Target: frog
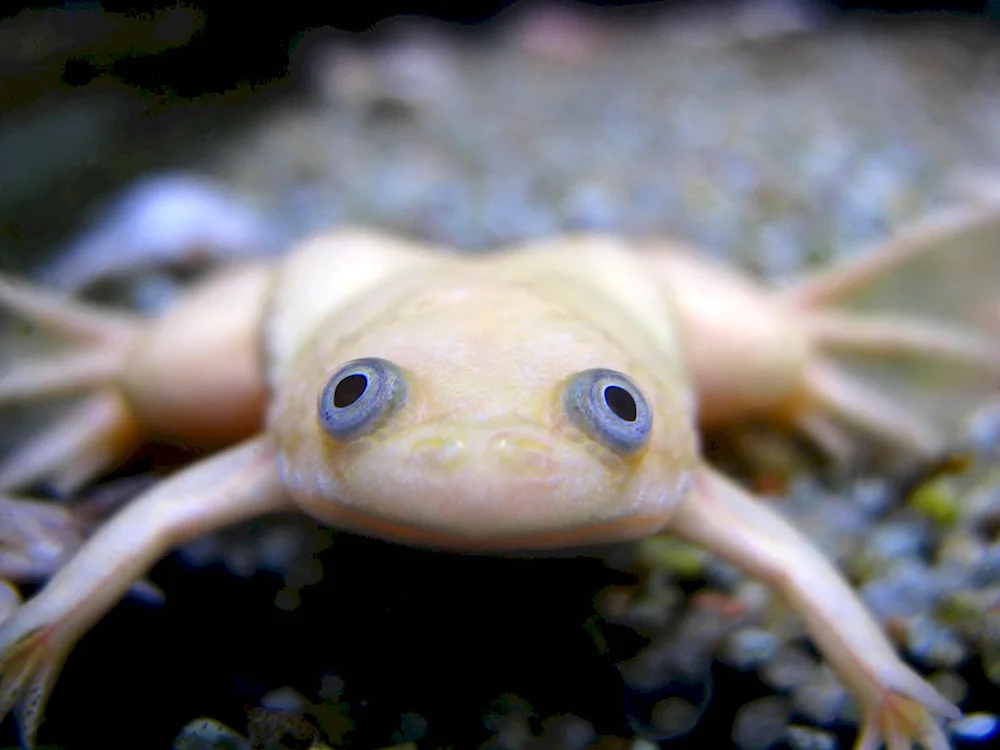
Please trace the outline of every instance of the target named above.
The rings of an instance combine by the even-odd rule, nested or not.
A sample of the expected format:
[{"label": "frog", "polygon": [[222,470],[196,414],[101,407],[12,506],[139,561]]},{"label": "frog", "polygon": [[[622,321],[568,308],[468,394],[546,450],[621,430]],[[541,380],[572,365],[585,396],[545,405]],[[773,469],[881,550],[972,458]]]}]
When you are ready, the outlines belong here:
[{"label": "frog", "polygon": [[[538,240],[477,256],[373,230],[340,227],[315,235],[280,257],[224,265],[155,318],[109,309],[33,284],[0,276],[0,306],[71,342],[68,351],[14,363],[0,378],[0,405],[81,393],[81,405],[21,444],[0,466],[0,486],[10,518],[34,518],[43,506],[15,492],[43,479],[71,493],[119,462],[146,438],[200,449],[204,456],[138,494],[49,569],[48,584],[23,603],[5,586],[0,633],[0,719],[15,714],[24,748],[33,748],[48,698],[73,647],[170,549],[217,529],[269,513],[301,513],[334,528],[407,545],[469,552],[538,551],[634,541],[666,533],[703,548],[772,586],[800,617],[823,656],[858,702],[861,727],[855,748],[949,747],[940,722],[961,712],[906,663],[840,571],[779,513],[705,460],[701,434],[763,418],[832,445],[861,433],[916,457],[933,458],[948,444],[946,424],[914,394],[945,387],[918,368],[898,366],[899,356],[976,374],[944,392],[948,415],[995,392],[1000,368],[1000,333],[993,322],[1000,269],[1000,208],[992,204],[944,208],[874,246],[785,286],[765,285],[674,241],[579,233]],[[919,268],[965,268],[959,289],[940,273],[935,278],[949,304],[903,293],[900,309],[873,310],[849,304]],[[21,560],[35,555],[29,533],[15,551]],[[863,355],[875,366],[854,371],[848,355]]]}]

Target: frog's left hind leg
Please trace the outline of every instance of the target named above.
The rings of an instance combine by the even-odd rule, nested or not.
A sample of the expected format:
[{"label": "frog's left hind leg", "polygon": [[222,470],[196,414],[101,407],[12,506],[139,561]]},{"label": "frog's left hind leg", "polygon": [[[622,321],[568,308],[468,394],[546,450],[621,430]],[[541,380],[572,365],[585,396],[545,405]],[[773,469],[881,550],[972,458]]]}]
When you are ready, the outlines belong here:
[{"label": "frog's left hind leg", "polygon": [[[81,405],[20,447],[0,465],[0,491],[23,487],[42,479],[51,480],[56,490],[68,493],[127,455],[141,442],[140,431],[115,383],[132,347],[144,326],[140,319],[73,301],[63,296],[0,276],[0,306],[32,325],[66,340],[69,345],[64,351],[42,356],[6,354],[0,361],[0,406],[79,394],[89,394]],[[16,336],[6,343],[8,352],[19,347]]]},{"label": "frog's left hind leg", "polygon": [[835,421],[843,422],[925,456],[941,451],[955,420],[1000,390],[1000,323],[996,315],[1000,289],[1000,206],[987,205],[942,210],[840,264],[777,293],[779,299],[803,325],[817,353],[805,372],[806,401],[792,419],[808,430]]},{"label": "frog's left hind leg", "polygon": [[829,362],[813,361],[808,365],[804,374],[804,384],[809,396],[808,405],[796,414],[794,420],[800,429],[825,447],[824,431],[839,431],[838,422],[846,423],[872,436],[904,448],[919,456],[932,456],[942,448],[943,436],[932,424],[908,411],[884,392],[876,390],[861,379],[853,376]]}]

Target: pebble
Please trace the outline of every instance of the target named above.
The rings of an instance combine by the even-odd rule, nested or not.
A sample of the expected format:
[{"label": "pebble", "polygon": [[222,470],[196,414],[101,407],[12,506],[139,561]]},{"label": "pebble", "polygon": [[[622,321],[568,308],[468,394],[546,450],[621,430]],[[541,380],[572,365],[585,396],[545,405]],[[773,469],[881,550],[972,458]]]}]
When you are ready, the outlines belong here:
[{"label": "pebble", "polygon": [[718,657],[725,663],[742,671],[753,669],[773,658],[779,648],[780,642],[775,634],[767,630],[759,628],[747,627],[730,634],[723,642]]},{"label": "pebble", "polygon": [[950,723],[950,731],[956,740],[985,747],[987,742],[995,742],[1000,728],[1000,718],[996,714],[982,712],[968,714]]},{"label": "pebble", "polygon": [[968,650],[954,632],[942,626],[926,615],[918,615],[908,621],[906,629],[906,646],[909,652],[925,665],[937,668],[955,668],[965,661],[968,656]]},{"label": "pebble", "polygon": [[796,725],[790,725],[786,728],[783,738],[791,750],[837,750],[838,744],[836,736],[830,732],[812,727]]},{"label": "pebble", "polygon": [[791,713],[788,701],[784,698],[773,696],[758,699],[745,704],[737,713],[732,732],[732,741],[742,750],[766,750],[779,740],[785,732]]}]

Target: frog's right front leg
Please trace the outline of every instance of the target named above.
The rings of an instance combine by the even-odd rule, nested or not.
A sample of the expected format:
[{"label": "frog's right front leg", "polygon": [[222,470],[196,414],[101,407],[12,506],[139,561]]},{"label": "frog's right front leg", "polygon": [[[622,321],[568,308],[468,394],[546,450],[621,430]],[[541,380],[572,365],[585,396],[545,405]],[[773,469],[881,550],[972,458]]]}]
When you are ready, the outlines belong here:
[{"label": "frog's right front leg", "polygon": [[166,480],[139,497],[104,525],[40,593],[0,621],[0,720],[13,709],[18,715],[23,747],[32,747],[47,697],[71,648],[154,564],[173,547],[218,528],[267,513],[295,510],[281,483],[273,441],[265,434],[204,460]]},{"label": "frog's right front leg", "polygon": [[901,660],[883,631],[836,568],[782,516],[715,471],[705,466],[696,469],[690,495],[680,504],[670,522],[669,532],[714,552],[777,589],[805,623],[811,635],[830,664],[858,702],[862,716],[862,726],[855,750],[876,750],[884,741],[891,750],[905,750],[917,742],[929,750],[946,750],[950,745],[935,716],[958,718],[962,713]]}]

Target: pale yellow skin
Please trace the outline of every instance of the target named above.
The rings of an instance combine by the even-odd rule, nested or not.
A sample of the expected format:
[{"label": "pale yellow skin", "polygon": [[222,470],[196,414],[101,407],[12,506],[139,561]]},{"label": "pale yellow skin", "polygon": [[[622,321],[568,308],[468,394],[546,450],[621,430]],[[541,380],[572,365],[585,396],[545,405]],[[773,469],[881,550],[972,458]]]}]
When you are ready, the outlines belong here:
[{"label": "pale yellow skin", "polygon": [[[329,525],[406,543],[474,550],[539,549],[642,538],[665,530],[706,547],[777,588],[800,614],[826,658],[860,703],[864,720],[857,747],[948,746],[933,715],[956,717],[960,713],[903,662],[847,583],[786,521],[702,461],[698,427],[722,426],[757,416],[804,428],[819,437],[844,436],[847,423],[914,451],[933,452],[942,440],[934,426],[850,379],[819,354],[824,338],[864,348],[895,348],[974,365],[995,379],[1000,363],[997,332],[906,317],[861,324],[820,310],[845,285],[853,289],[931,252],[936,232],[994,236],[1000,219],[992,209],[946,215],[868,255],[867,259],[778,294],[667,245],[636,249],[606,237],[571,237],[475,258],[372,233],[338,232],[314,238],[276,263],[229,269],[199,288],[158,321],[133,321],[0,279],[0,303],[87,346],[63,359],[29,363],[0,379],[0,402],[83,389],[94,391],[82,407],[0,465],[0,489],[12,490],[43,477],[70,490],[93,478],[147,436],[213,449],[224,447],[143,493],[103,525],[32,599],[15,609],[5,588],[0,603],[0,718],[16,709],[25,747],[32,745],[48,694],[70,649],[167,550],[204,532],[267,512],[299,511]],[[653,412],[653,429],[643,450],[625,457],[585,434],[565,413],[562,389],[574,374],[594,366],[622,371],[639,386]],[[375,356],[394,362],[407,381],[407,401],[377,432],[352,440],[334,440],[319,423],[316,400],[331,374],[347,360]],[[11,559],[27,566],[46,534],[27,531],[0,551],[0,575],[14,575]],[[11,500],[31,520],[37,506]],[[998,269],[993,243],[983,256]]]}]

